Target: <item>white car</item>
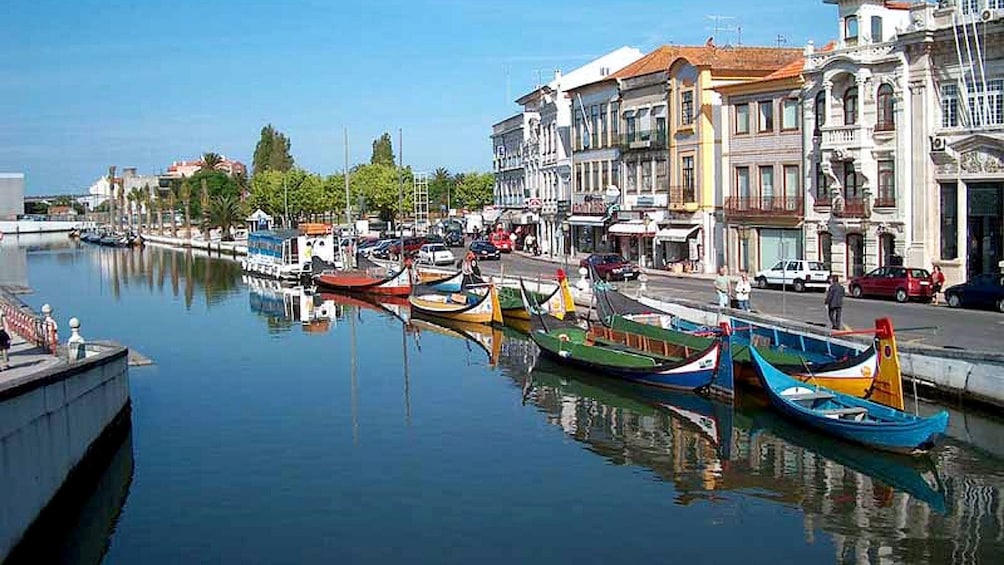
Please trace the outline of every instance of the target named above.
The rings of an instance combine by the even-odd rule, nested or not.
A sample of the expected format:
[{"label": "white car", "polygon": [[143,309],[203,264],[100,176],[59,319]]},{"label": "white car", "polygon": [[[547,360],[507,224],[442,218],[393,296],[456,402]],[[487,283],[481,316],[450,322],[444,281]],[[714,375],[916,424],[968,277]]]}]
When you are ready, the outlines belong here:
[{"label": "white car", "polygon": [[797,260],[778,261],[778,262],[770,268],[758,272],[754,280],[757,287],[762,289],[771,286],[790,286],[797,292],[802,292],[809,288],[825,289],[829,284],[830,272],[823,263],[813,261]]},{"label": "white car", "polygon": [[417,254],[417,262],[436,265],[453,264],[456,260],[452,252],[442,243],[434,243],[432,244],[425,244],[420,247]]}]

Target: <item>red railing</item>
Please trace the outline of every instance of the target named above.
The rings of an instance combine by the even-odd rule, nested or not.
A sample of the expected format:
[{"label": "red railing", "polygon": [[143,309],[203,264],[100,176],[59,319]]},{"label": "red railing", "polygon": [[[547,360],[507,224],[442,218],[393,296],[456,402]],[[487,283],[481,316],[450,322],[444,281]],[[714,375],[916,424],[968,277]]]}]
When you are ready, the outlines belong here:
[{"label": "red railing", "polygon": [[17,304],[7,296],[0,296],[0,310],[3,314],[3,320],[8,330],[20,336],[25,340],[55,354],[59,343],[57,329],[55,323],[49,324],[41,317],[22,304]]},{"label": "red railing", "polygon": [[892,208],[896,207],[896,200],[895,195],[884,195],[880,194],[875,198],[874,203],[874,207],[879,208]]},{"label": "red railing", "polygon": [[736,217],[781,216],[787,217],[801,216],[803,211],[802,200],[801,196],[759,196],[749,197],[732,196],[725,199],[725,211],[727,216]]}]

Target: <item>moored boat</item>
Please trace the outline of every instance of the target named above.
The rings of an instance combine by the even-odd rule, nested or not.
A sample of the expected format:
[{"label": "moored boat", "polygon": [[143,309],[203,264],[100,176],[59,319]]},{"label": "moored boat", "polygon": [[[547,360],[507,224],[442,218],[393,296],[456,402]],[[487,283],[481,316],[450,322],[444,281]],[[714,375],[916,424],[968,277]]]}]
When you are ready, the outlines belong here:
[{"label": "moored boat", "polygon": [[[546,313],[558,319],[573,319],[576,314],[576,308],[569,284],[564,271],[560,268],[557,272],[557,286],[551,293],[531,292],[530,297],[536,305]],[[530,321],[530,315],[524,306],[519,288],[509,287],[500,287],[499,292],[499,298],[505,322],[519,326],[518,322],[526,322]]]},{"label": "moored boat", "polygon": [[336,261],[337,246],[330,228],[320,225],[310,224],[303,229],[271,230],[261,230],[249,233],[247,255],[241,262],[242,269],[249,274],[275,279],[293,281],[308,278],[312,273],[312,266],[316,260],[333,265]]},{"label": "moored boat", "polygon": [[929,450],[947,428],[949,413],[942,411],[930,417],[919,417],[887,406],[820,387],[810,385],[787,375],[773,366],[763,357],[755,346],[750,346],[750,355],[758,377],[766,392],[772,406],[785,416],[821,431],[845,440],[884,450],[902,453],[915,453]]},{"label": "moored boat", "polygon": [[501,346],[504,339],[503,331],[497,327],[436,317],[428,317],[418,314],[409,321],[412,326],[419,329],[462,338],[478,345],[488,355],[488,361],[491,366],[497,364],[501,351]]},{"label": "moored boat", "polygon": [[342,271],[332,271],[313,275],[313,281],[322,290],[396,296],[408,296],[412,288],[410,267],[402,265],[396,268],[389,268],[374,266]]},{"label": "moored boat", "polygon": [[484,324],[499,323],[503,322],[497,291],[494,285],[490,284],[477,290],[473,289],[464,292],[450,293],[441,293],[425,288],[408,298],[413,310],[426,315],[458,321]]}]

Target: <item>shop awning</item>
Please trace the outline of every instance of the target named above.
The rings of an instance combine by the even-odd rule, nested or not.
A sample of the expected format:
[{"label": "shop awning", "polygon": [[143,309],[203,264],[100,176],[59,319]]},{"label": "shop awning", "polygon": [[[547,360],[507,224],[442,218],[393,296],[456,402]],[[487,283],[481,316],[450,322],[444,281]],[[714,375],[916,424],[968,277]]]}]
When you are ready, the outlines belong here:
[{"label": "shop awning", "polygon": [[658,225],[654,222],[649,222],[647,226],[642,220],[628,220],[630,221],[620,222],[613,225],[608,229],[608,234],[619,235],[627,235],[653,237],[658,231]]},{"label": "shop awning", "polygon": [[684,242],[696,231],[701,227],[693,224],[689,226],[675,226],[659,230],[655,235],[656,241],[680,242]]},{"label": "shop awning", "polygon": [[568,217],[567,221],[570,225],[589,226],[600,227],[605,225],[605,216],[580,216],[575,215]]}]

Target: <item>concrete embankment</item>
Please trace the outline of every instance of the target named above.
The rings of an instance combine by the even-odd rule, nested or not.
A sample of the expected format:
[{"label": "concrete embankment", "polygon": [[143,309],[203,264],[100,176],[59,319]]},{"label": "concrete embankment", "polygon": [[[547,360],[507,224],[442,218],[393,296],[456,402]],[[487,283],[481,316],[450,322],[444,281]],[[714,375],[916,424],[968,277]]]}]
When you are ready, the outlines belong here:
[{"label": "concrete embankment", "polygon": [[[100,443],[102,436],[129,417],[130,396],[128,380],[127,347],[107,344],[85,344],[83,358],[69,362],[62,358],[31,350],[18,350],[12,358],[20,367],[0,373],[0,513],[0,562],[4,559],[48,505],[73,472]],[[21,348],[31,348],[30,344],[21,343]]]},{"label": "concrete embankment", "polygon": [[[898,346],[902,371],[904,376],[927,388],[929,392],[961,401],[966,400],[1004,408],[1004,353],[960,350],[903,343],[900,339]],[[682,299],[672,299],[662,296],[638,298],[641,302],[691,321],[707,325],[717,325],[719,314],[716,308],[699,302]],[[867,336],[831,337],[827,329],[775,317],[743,312],[742,317],[761,324],[769,325],[802,334],[839,343],[864,345],[871,342]],[[739,315],[738,311],[729,311],[729,315]]]},{"label": "concrete embankment", "polygon": [[211,254],[215,254],[227,256],[247,255],[247,245],[243,242],[227,242],[216,240],[207,240],[196,238],[173,237],[165,235],[160,235],[144,233],[142,237],[145,243],[182,249],[187,248],[204,250]]},{"label": "concrete embankment", "polygon": [[88,229],[96,226],[95,222],[86,220],[60,221],[12,220],[0,220],[0,232],[11,235],[26,234],[61,232],[68,232],[77,229]]}]

